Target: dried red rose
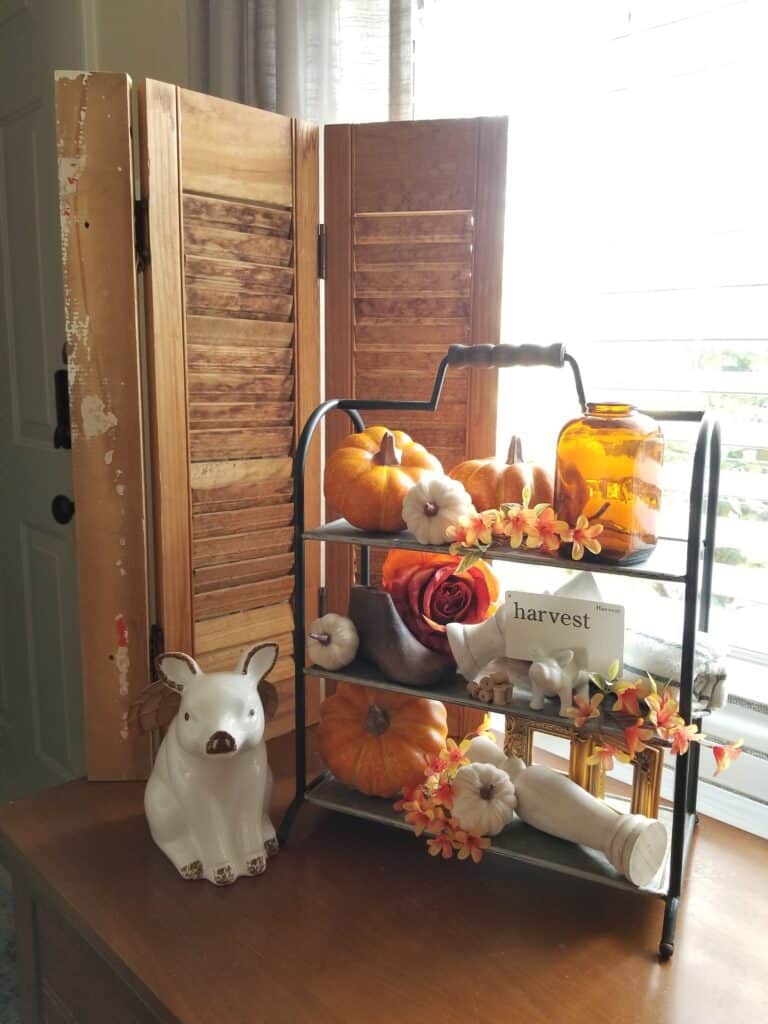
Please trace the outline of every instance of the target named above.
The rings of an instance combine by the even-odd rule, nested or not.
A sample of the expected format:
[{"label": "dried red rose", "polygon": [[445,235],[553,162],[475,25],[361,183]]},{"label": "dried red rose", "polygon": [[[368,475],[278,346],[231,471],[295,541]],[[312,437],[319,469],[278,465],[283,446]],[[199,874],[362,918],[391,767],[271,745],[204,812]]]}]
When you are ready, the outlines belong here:
[{"label": "dried red rose", "polygon": [[428,648],[451,657],[445,626],[453,621],[468,624],[479,623],[493,614],[499,591],[496,579],[488,565],[481,561],[459,575],[455,571],[461,559],[456,556],[440,555],[417,552],[393,550],[388,555],[383,567],[383,586],[390,594],[401,619],[414,636]]}]

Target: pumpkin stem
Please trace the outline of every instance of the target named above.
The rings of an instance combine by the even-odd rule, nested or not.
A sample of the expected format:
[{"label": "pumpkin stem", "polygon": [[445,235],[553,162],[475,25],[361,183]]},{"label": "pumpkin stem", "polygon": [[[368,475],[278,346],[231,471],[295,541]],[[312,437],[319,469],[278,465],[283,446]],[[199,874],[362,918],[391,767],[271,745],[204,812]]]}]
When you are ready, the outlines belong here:
[{"label": "pumpkin stem", "polygon": [[521,438],[513,434],[510,440],[506,463],[511,465],[515,464],[519,464],[524,462]]},{"label": "pumpkin stem", "polygon": [[378,465],[387,466],[391,466],[400,465],[402,458],[402,454],[395,444],[395,440],[394,436],[390,431],[386,431],[382,437],[379,451],[372,458],[372,462]]},{"label": "pumpkin stem", "polygon": [[374,736],[380,736],[390,727],[390,720],[387,711],[383,708],[375,704],[369,707],[364,725],[367,732]]},{"label": "pumpkin stem", "polygon": [[433,517],[438,514],[439,508],[437,504],[431,501],[429,501],[424,504],[423,509],[425,516],[429,517]]},{"label": "pumpkin stem", "polygon": [[321,645],[326,646],[330,645],[332,638],[330,634],[326,632],[322,633],[309,633],[308,637],[320,643]]},{"label": "pumpkin stem", "polygon": [[494,784],[485,784],[479,788],[479,796],[483,799],[488,801],[492,799],[494,792]]}]

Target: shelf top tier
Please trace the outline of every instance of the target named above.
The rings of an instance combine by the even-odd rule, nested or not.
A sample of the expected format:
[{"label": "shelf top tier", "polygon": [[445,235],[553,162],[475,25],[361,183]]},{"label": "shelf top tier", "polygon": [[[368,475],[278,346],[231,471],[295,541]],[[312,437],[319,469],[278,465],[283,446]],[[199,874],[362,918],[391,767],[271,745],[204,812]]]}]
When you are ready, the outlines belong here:
[{"label": "shelf top tier", "polygon": [[[687,543],[682,540],[661,539],[648,561],[635,565],[618,565],[588,560],[576,561],[560,555],[550,555],[525,549],[496,548],[482,556],[487,559],[563,568],[669,582],[685,582]],[[419,543],[409,531],[394,533],[375,533],[359,530],[342,518],[323,526],[305,531],[303,535],[304,539],[349,544],[386,549],[401,549],[448,554],[448,545],[424,545]]]}]

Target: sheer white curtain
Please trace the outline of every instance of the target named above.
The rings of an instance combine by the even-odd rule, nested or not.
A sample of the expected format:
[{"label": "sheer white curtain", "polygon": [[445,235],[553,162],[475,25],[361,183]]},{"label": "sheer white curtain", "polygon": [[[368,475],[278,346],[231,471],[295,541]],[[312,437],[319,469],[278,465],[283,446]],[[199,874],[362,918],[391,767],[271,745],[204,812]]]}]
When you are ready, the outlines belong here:
[{"label": "sheer white curtain", "polygon": [[407,119],[412,116],[412,73],[411,0],[188,0],[190,51],[190,82],[194,89],[322,123]]}]

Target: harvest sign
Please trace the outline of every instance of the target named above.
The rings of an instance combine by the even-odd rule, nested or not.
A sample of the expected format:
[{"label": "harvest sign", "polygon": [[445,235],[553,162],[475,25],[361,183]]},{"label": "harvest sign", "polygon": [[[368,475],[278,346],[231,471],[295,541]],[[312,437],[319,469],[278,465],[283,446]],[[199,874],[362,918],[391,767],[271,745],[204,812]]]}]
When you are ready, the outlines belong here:
[{"label": "harvest sign", "polygon": [[507,657],[532,660],[557,650],[572,649],[580,667],[606,675],[612,663],[618,659],[621,672],[623,661],[624,612],[623,606],[558,596],[507,591],[504,613],[504,629]]}]

